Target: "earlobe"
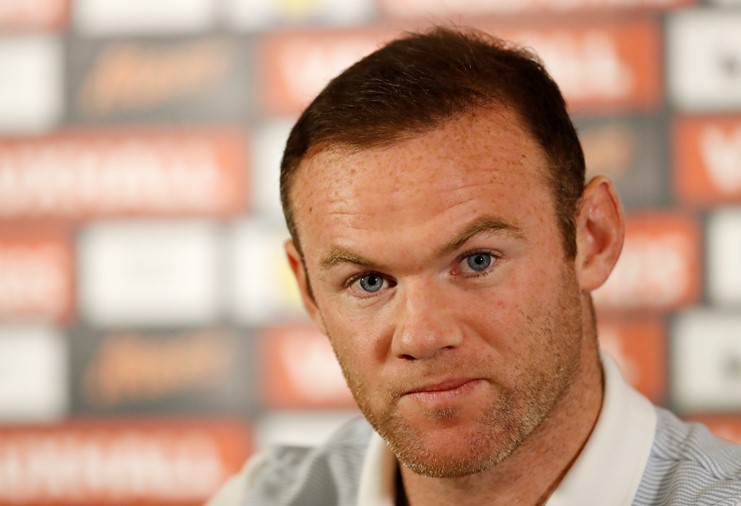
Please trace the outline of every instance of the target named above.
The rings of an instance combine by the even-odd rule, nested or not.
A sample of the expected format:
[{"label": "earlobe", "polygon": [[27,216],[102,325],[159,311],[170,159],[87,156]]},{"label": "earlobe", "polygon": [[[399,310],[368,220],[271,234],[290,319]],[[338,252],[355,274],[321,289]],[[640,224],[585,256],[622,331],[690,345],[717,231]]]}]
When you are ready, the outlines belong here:
[{"label": "earlobe", "polygon": [[296,246],[292,240],[288,240],[284,245],[289,264],[297,281],[304,306],[307,312],[322,333],[326,334],[325,326],[311,290],[305,264]]},{"label": "earlobe", "polygon": [[597,176],[588,183],[582,195],[576,219],[576,230],[577,250],[576,267],[577,279],[582,290],[591,291],[601,286],[607,279],[618,259],[622,248],[624,236],[624,218],[621,205],[612,182],[606,176]]}]

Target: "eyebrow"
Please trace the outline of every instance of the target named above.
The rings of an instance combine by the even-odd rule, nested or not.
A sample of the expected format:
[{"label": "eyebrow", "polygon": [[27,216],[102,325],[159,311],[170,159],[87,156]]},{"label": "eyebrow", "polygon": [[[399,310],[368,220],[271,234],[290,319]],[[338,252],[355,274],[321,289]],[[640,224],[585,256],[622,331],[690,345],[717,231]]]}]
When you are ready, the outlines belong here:
[{"label": "eyebrow", "polygon": [[334,247],[320,260],[320,265],[322,269],[326,270],[338,265],[348,263],[368,268],[376,268],[375,264],[361,256],[340,248]]},{"label": "eyebrow", "polygon": [[[482,218],[474,222],[440,248],[438,254],[445,255],[455,251],[472,238],[483,233],[507,233],[522,240],[524,236],[521,229],[516,226],[497,219],[489,218]],[[320,261],[320,267],[324,270],[328,270],[335,266],[343,264],[352,264],[370,269],[378,270],[378,265],[371,261],[361,256],[341,248],[333,247]]]},{"label": "eyebrow", "polygon": [[469,240],[475,236],[484,233],[505,233],[513,236],[519,239],[524,239],[524,235],[521,229],[514,225],[495,218],[483,218],[475,221],[456,236],[441,247],[438,253],[442,255],[448,254],[457,250]]}]

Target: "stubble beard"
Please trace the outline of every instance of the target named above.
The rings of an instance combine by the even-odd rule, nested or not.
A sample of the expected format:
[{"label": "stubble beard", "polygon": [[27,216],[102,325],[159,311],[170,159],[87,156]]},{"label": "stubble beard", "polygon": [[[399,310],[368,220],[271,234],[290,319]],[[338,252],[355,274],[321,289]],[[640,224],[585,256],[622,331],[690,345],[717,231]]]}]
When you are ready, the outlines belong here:
[{"label": "stubble beard", "polygon": [[[566,287],[554,308],[539,321],[526,317],[528,324],[523,339],[532,339],[532,335],[538,335],[528,353],[534,353],[542,359],[526,363],[528,367],[518,370],[517,379],[508,386],[491,382],[487,385],[491,392],[488,405],[477,420],[461,428],[462,438],[455,456],[442,454],[433,450],[427,445],[424,431],[414,426],[400,413],[398,408],[399,394],[388,393],[384,403],[385,409],[379,410],[371,405],[371,388],[346,363],[335,349],[346,380],[361,411],[372,426],[387,443],[399,462],[417,474],[437,478],[451,478],[467,476],[489,470],[510,456],[543,422],[571,386],[579,368],[581,343],[584,338],[580,300],[574,279],[565,278]],[[423,413],[427,418],[453,422],[458,412],[454,409],[440,409]],[[540,368],[543,360],[553,365],[548,368]]]}]

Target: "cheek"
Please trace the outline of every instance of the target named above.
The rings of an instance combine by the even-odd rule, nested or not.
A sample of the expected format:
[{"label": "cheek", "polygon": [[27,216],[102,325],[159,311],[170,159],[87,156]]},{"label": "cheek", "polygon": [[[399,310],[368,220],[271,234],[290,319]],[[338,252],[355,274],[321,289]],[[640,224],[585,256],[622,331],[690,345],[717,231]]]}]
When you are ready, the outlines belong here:
[{"label": "cheek", "polygon": [[554,332],[552,320],[558,317],[559,299],[564,292],[561,279],[555,279],[551,271],[541,267],[530,266],[519,273],[511,273],[507,283],[497,286],[475,298],[467,299],[466,304],[458,308],[465,314],[468,327],[504,356],[515,357],[530,355],[543,337]]},{"label": "cheek", "polygon": [[346,297],[341,295],[323,296],[319,293],[317,299],[323,321],[337,354],[348,361],[357,356],[362,356],[365,361],[375,361],[383,359],[388,350],[389,338],[393,334],[396,318],[392,304],[378,304],[368,307],[358,307],[348,302]]},{"label": "cheek", "polygon": [[372,328],[371,323],[357,317],[346,318],[336,315],[337,317],[325,320],[330,341],[340,363],[344,370],[358,376],[365,376],[368,370],[378,367],[378,359],[382,356],[379,352],[381,340],[368,329]]}]

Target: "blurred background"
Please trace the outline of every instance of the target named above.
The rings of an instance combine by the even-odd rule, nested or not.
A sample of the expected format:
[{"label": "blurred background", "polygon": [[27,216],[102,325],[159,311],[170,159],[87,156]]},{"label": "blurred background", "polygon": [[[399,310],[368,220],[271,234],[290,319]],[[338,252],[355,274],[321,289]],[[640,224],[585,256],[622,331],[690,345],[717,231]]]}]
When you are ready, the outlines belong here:
[{"label": "blurred background", "polygon": [[534,47],[563,89],[581,135],[591,173],[607,173],[616,181],[627,211],[628,227],[624,254],[611,281],[596,293],[602,345],[614,355],[629,381],[656,403],[670,407],[687,419],[700,419],[725,438],[741,442],[741,0],[0,0],[0,504],[89,505],[200,505],[253,451],[276,441],[315,442],[356,412],[327,342],[307,323],[281,249],[287,236],[278,203],[278,166],[284,140],[299,111],[330,77],[402,30],[422,29],[436,21],[474,26]]}]

